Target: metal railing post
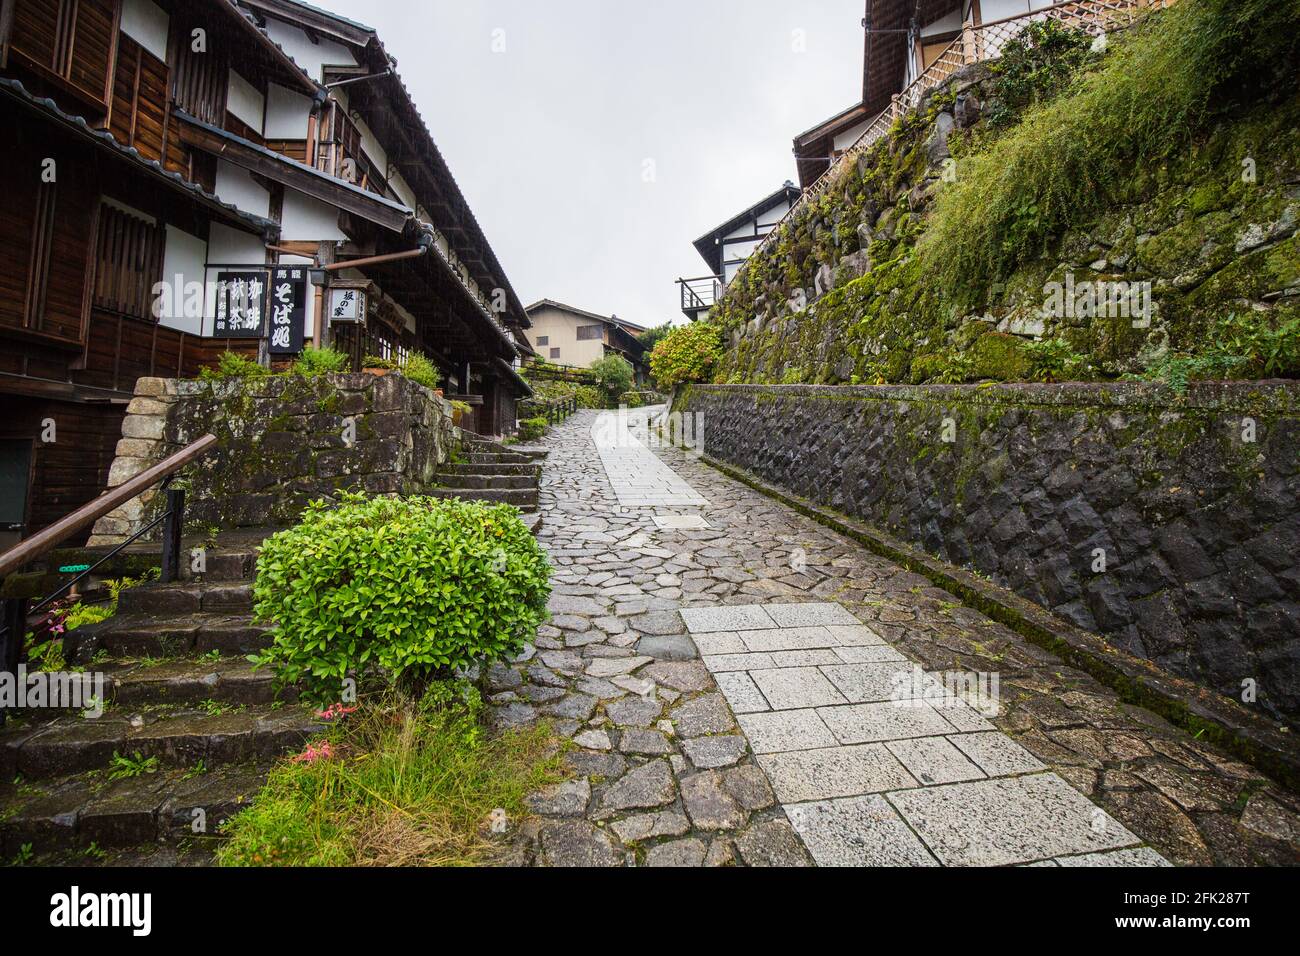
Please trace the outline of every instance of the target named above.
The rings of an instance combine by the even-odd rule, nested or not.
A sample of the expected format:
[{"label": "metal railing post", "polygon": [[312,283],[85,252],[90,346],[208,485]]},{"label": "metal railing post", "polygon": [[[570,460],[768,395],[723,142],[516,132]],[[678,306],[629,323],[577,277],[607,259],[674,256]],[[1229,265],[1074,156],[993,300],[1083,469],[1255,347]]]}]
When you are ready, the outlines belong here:
[{"label": "metal railing post", "polygon": [[[16,681],[17,669],[23,643],[26,636],[26,625],[28,598],[10,598],[3,601],[3,630],[0,634],[0,673],[13,674]],[[5,723],[7,708],[0,707],[0,727]]]},{"label": "metal railing post", "polygon": [[184,523],[184,504],[185,494],[183,489],[169,489],[165,490],[166,500],[166,515],[163,526],[161,546],[161,583],[172,583],[180,578],[180,558],[182,531]]}]

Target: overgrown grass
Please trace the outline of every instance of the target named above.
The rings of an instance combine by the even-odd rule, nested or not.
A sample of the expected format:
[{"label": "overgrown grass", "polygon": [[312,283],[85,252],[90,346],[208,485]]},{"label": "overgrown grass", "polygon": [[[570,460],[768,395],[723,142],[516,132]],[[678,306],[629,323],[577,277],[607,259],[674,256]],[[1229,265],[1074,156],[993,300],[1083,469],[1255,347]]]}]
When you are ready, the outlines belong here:
[{"label": "overgrown grass", "polygon": [[543,725],[490,736],[481,725],[483,705],[476,689],[462,681],[434,684],[419,704],[396,694],[363,702],[360,708],[330,730],[328,756],[309,762],[286,760],[277,765],[253,805],[229,821],[217,859],[224,866],[406,866],[472,865],[490,862],[503,844],[492,839],[490,822],[500,809],[513,827],[524,813],[524,798],[530,791],[561,778],[562,743]]},{"label": "overgrown grass", "polygon": [[1300,36],[1300,0],[1183,0],[1112,41],[1112,50],[1097,69],[1083,76],[1067,94],[1026,111],[1019,125],[958,163],[957,181],[940,190],[929,225],[919,245],[926,269],[960,308],[982,303],[990,287],[1020,264],[1044,253],[1049,242],[1075,223],[1085,223],[1108,206],[1128,200],[1157,177],[1162,161],[1182,151],[1215,115],[1294,82],[1294,63]]}]

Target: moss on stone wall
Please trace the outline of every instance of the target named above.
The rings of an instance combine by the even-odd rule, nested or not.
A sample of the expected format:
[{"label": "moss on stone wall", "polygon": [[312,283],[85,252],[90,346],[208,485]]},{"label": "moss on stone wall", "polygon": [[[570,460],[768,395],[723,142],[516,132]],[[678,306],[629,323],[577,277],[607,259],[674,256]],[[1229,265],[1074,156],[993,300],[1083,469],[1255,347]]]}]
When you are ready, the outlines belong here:
[{"label": "moss on stone wall", "polygon": [[[1116,203],[1070,228],[1017,268],[972,310],[943,297],[921,265],[916,249],[949,159],[983,149],[1007,130],[992,130],[979,119],[997,99],[996,67],[984,63],[964,70],[932,94],[855,162],[847,163],[820,197],[801,206],[785,223],[764,252],[751,258],[709,316],[723,331],[726,353],[713,380],[720,383],[938,383],[1024,380],[1034,373],[1026,345],[1040,339],[1060,339],[1077,357],[1065,377],[1103,379],[1143,373],[1171,350],[1193,354],[1216,345],[1206,330],[1228,313],[1244,314],[1273,329],[1300,314],[1300,97],[1293,88],[1215,126],[1171,162],[1133,170]],[[1156,312],[1148,326],[1130,316],[1044,315],[1048,283],[1149,283]]]}]

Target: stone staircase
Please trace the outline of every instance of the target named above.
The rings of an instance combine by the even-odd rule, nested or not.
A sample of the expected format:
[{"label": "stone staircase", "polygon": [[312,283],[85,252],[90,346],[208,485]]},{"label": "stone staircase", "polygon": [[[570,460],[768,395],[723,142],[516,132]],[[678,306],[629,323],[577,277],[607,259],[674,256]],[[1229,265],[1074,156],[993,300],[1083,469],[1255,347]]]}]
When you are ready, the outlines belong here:
[{"label": "stone staircase", "polygon": [[33,857],[67,862],[151,862],[178,847],[202,859],[211,852],[220,824],[255,796],[275,758],[299,750],[324,727],[288,690],[277,696],[270,672],[256,671],[244,656],[269,644],[268,631],[252,622],[252,587],[256,549],[263,532],[208,550],[206,573],[175,584],[143,586],[122,592],[115,617],[70,631],[64,640],[68,669],[103,674],[105,710],[98,719],[80,713],[30,709],[0,730],[0,861]]},{"label": "stone staircase", "polygon": [[489,439],[467,434],[463,437],[459,459],[441,467],[438,474],[438,487],[428,492],[431,497],[450,498],[512,504],[519,508],[527,525],[534,533],[540,524],[538,509],[540,473],[540,460],[546,456],[546,450],[503,445]]}]

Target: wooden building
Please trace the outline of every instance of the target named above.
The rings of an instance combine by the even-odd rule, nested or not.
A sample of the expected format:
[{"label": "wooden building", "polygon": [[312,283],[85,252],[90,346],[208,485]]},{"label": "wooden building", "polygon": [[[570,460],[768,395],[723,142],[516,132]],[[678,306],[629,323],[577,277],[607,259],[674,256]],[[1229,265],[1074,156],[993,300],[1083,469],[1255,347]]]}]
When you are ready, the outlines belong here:
[{"label": "wooden building", "polygon": [[[463,396],[476,408],[471,427],[490,435],[514,429],[514,402],[529,391],[516,372],[529,320],[377,36],[367,27],[288,0],[0,0],[0,112],[12,136],[5,160],[10,187],[0,220],[0,545],[45,526],[102,491],[136,377],[194,375],[228,348],[269,363],[289,361],[304,342],[336,345],[360,367],[365,356],[424,352],[441,369],[445,394]],[[295,302],[284,329],[273,329],[265,292],[276,267],[292,271]],[[251,300],[230,297],[235,288],[255,291]]]},{"label": "wooden building", "polygon": [[609,355],[620,355],[632,365],[637,385],[645,384],[648,378],[648,352],[637,337],[644,329],[615,315],[605,316],[549,299],[542,299],[526,307],[533,325],[527,334],[538,358],[554,364],[585,368]]}]

